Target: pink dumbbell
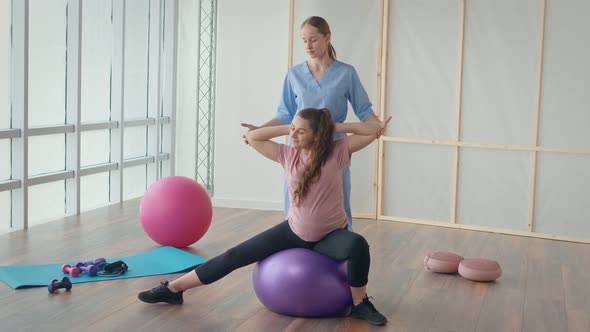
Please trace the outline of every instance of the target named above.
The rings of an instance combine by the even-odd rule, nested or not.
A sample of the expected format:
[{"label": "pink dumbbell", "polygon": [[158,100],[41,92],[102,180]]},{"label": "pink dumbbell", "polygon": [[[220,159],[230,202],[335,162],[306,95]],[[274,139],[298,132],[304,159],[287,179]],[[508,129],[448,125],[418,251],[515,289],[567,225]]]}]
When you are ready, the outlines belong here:
[{"label": "pink dumbbell", "polygon": [[61,269],[63,273],[69,274],[73,277],[76,277],[80,275],[80,269],[77,267],[72,267],[68,264],[64,264]]}]

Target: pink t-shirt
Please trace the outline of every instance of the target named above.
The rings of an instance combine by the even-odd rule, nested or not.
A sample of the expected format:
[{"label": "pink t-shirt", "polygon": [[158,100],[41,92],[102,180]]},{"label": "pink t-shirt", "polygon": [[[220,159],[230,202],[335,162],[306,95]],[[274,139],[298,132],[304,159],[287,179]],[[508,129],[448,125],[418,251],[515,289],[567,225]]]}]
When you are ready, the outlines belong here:
[{"label": "pink t-shirt", "polygon": [[344,137],[334,141],[334,149],[322,168],[320,177],[316,182],[311,184],[307,193],[303,198],[299,206],[295,205],[293,198],[301,176],[307,161],[307,157],[301,154],[299,150],[287,145],[279,144],[278,162],[283,166],[287,175],[287,184],[291,203],[289,208],[288,221],[292,231],[302,239],[309,242],[318,241],[334,230],[343,228],[348,224],[344,209],[342,185],[342,170],[350,161],[350,154],[348,150],[348,139]]}]

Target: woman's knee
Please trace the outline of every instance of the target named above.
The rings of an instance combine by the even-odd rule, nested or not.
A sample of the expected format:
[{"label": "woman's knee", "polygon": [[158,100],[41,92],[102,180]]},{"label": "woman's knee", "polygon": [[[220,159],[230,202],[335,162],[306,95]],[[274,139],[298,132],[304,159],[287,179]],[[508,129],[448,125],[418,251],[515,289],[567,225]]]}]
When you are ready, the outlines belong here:
[{"label": "woman's knee", "polygon": [[351,248],[352,252],[365,252],[363,251],[369,252],[369,245],[366,239],[362,236],[356,233],[352,233],[353,235],[352,243]]},{"label": "woman's knee", "polygon": [[369,244],[365,238],[357,234],[354,239],[349,261],[348,267],[349,285],[353,287],[361,287],[366,285],[368,281],[368,275],[370,263],[370,257]]},{"label": "woman's knee", "polygon": [[219,258],[226,265],[232,268],[235,268],[239,266],[242,259],[240,252],[236,247],[233,247],[224,252]]}]

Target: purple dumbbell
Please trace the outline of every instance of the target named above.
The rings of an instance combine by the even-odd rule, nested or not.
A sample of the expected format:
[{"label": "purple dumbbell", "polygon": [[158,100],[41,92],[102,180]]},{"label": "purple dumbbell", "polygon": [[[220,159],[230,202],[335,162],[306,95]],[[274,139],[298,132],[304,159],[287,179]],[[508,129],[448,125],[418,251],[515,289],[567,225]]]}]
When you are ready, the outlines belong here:
[{"label": "purple dumbbell", "polygon": [[84,272],[88,274],[90,276],[96,276],[98,271],[98,268],[94,265],[85,265],[85,263],[83,262],[78,262],[76,265],[76,266],[79,270]]},{"label": "purple dumbbell", "polygon": [[102,270],[106,264],[106,259],[104,258],[98,258],[93,261],[80,262],[85,266],[93,265],[96,266],[98,270]]}]

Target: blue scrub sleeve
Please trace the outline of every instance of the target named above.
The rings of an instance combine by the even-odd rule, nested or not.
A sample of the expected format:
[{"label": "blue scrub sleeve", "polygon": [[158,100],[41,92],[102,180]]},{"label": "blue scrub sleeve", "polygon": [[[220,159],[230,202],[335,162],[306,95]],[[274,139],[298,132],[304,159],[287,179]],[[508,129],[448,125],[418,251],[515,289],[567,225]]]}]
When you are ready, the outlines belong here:
[{"label": "blue scrub sleeve", "polygon": [[274,118],[276,118],[284,124],[290,124],[294,118],[297,108],[296,101],[296,97],[289,79],[289,71],[285,77],[280,103]]},{"label": "blue scrub sleeve", "polygon": [[369,99],[368,95],[363,86],[355,69],[352,67],[351,76],[351,91],[349,97],[350,102],[353,108],[355,114],[356,114],[360,121],[365,121],[367,117],[374,114],[371,103]]}]

